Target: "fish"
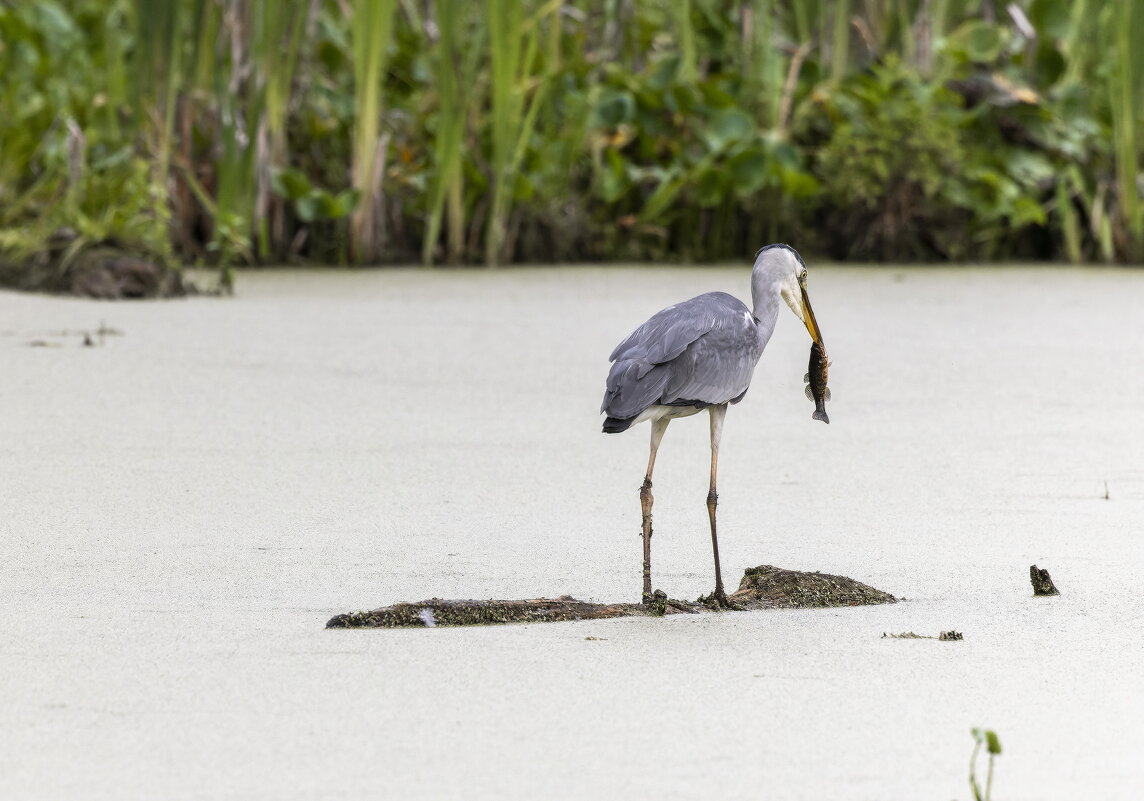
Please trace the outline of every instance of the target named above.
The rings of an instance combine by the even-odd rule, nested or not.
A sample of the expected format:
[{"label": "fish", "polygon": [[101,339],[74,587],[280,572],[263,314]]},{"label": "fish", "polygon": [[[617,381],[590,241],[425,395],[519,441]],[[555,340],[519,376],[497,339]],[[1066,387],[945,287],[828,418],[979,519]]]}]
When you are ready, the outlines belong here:
[{"label": "fish", "polygon": [[829,419],[825,407],[825,402],[831,399],[831,392],[827,385],[829,362],[823,345],[818,342],[813,342],[811,347],[808,368],[808,372],[804,377],[804,381],[808,384],[805,389],[806,396],[815,402],[816,408],[811,418],[829,424]]}]

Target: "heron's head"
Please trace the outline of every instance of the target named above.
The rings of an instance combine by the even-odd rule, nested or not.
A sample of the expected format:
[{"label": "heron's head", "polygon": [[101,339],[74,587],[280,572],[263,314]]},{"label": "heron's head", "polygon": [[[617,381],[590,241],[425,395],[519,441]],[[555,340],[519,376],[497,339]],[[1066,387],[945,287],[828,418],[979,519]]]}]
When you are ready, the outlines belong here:
[{"label": "heron's head", "polygon": [[771,286],[771,291],[777,290],[785,303],[805,326],[813,341],[822,344],[821,336],[807,292],[807,268],[800,255],[790,246],[783,244],[773,244],[760,249],[757,254],[754,270],[755,293],[759,292],[760,284]]}]

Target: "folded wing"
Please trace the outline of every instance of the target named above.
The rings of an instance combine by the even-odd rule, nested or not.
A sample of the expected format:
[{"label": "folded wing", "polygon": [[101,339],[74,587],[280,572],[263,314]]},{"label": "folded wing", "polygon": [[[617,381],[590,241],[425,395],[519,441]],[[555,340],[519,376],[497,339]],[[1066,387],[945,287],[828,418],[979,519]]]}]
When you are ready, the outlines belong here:
[{"label": "folded wing", "polygon": [[612,362],[601,410],[611,417],[623,419],[633,418],[652,405],[707,405],[736,401],[745,393],[761,352],[755,320],[742,302],[727,293],[708,293],[660,311],[619,344],[609,357]]}]

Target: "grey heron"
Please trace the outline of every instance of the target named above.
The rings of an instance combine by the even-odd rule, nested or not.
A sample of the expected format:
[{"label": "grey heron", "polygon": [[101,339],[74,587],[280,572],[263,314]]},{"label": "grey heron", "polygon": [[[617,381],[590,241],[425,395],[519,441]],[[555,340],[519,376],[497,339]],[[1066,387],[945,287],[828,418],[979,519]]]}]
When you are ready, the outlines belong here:
[{"label": "grey heron", "polygon": [[821,335],[806,291],[807,267],[798,253],[786,244],[771,244],[757,251],[751,277],[752,309],[730,294],[714,291],[668,307],[653,315],[615,348],[608,359],[612,362],[601,409],[607,416],[602,428],[605,433],[619,433],[642,421],[651,421],[650,452],[645,478],[640,490],[643,548],[643,600],[646,604],[652,596],[650,548],[652,533],[652,475],[658,448],[670,420],[708,410],[710,418],[711,467],[707,505],[715,567],[714,602],[728,606],[722,581],[716,527],[718,452],[727,405],[739,402],[746,394],[756,365],[775,328],[782,300],[805,326],[813,341],[822,346]]}]

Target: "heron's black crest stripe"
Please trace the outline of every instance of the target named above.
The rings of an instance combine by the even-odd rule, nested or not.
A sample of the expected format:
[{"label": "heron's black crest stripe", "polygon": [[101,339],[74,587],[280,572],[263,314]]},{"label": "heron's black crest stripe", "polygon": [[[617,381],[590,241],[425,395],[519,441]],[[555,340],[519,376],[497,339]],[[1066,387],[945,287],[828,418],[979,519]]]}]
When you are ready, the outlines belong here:
[{"label": "heron's black crest stripe", "polygon": [[776,249],[784,249],[792,253],[800,264],[805,267],[805,263],[799,253],[792,247],[784,243],[774,243],[760,248],[756,253],[755,259],[757,260],[760,255],[767,250]]}]

